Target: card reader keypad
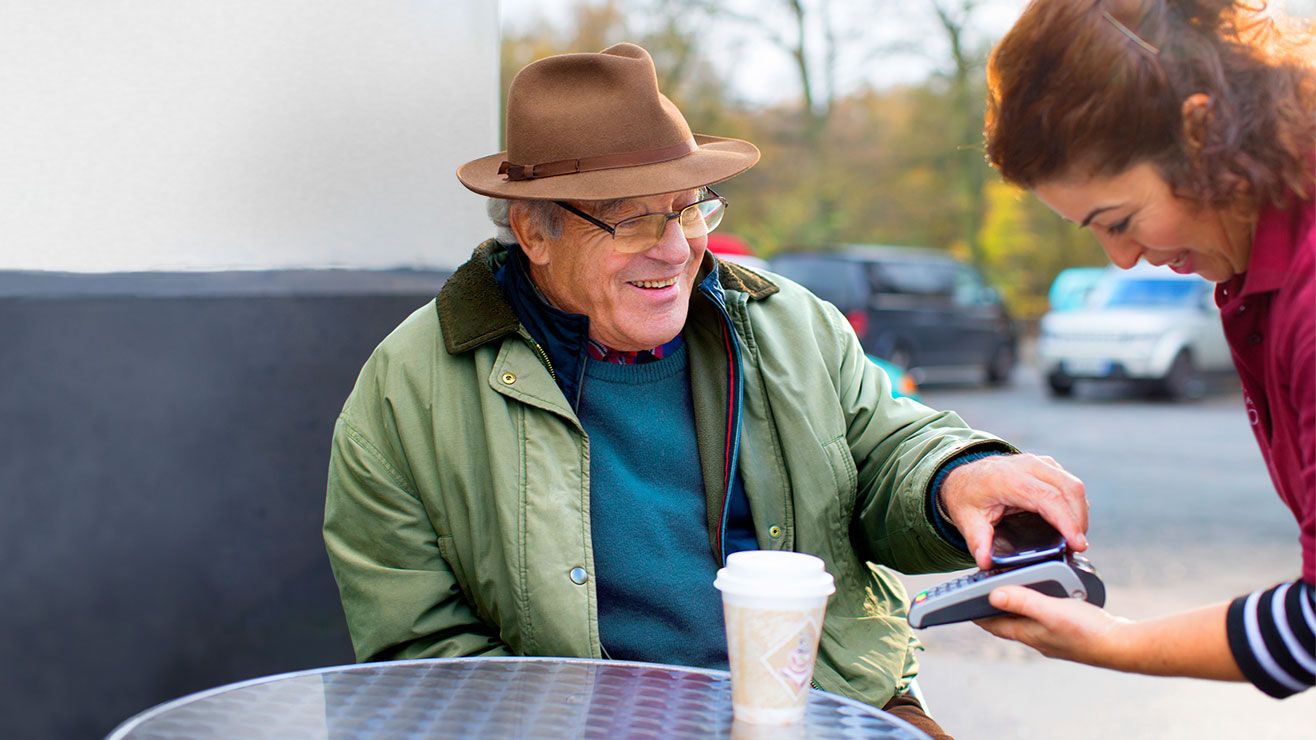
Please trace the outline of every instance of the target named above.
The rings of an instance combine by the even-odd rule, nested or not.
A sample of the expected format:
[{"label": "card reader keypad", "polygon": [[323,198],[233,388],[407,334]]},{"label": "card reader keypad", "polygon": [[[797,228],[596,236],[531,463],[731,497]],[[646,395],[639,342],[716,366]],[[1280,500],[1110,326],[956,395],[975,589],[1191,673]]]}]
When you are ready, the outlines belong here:
[{"label": "card reader keypad", "polygon": [[930,598],[949,593],[999,574],[1007,569],[993,569],[986,571],[979,571],[945,582],[918,595]]}]

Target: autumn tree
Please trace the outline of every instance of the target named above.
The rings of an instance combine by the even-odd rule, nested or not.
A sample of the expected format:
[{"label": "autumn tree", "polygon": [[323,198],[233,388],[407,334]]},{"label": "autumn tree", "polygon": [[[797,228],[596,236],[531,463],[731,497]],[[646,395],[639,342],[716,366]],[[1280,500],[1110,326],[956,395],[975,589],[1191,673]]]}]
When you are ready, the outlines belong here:
[{"label": "autumn tree", "polygon": [[1051,282],[1062,269],[1074,266],[1101,266],[1107,261],[1093,235],[1062,220],[1029,194],[994,178],[985,188],[986,214],[980,235],[985,271],[999,289],[1016,318],[1035,319],[1047,310],[1046,295]]},{"label": "autumn tree", "polygon": [[[983,66],[988,42],[975,27],[982,8],[993,0],[660,0],[577,0],[570,13],[557,19],[531,18],[505,28],[502,54],[504,98],[513,73],[529,62],[556,53],[599,50],[622,40],[641,44],[653,55],[661,88],[678,105],[695,131],[750,140],[764,153],[759,166],[717,187],[732,203],[722,229],[742,235],[766,257],[782,249],[819,249],[842,243],[886,243],[947,249],[980,265],[1022,317],[1034,316],[1043,307],[1046,288],[1057,271],[1071,265],[1105,262],[1089,236],[1067,226],[1034,200],[1005,188],[987,166],[982,155]],[[789,72],[778,87],[787,94],[769,103],[744,99],[736,82],[741,76],[759,72],[745,67],[739,52],[745,43],[779,54]],[[871,73],[883,70],[926,69],[931,73],[903,84],[876,86]],[[889,18],[900,12],[900,24],[859,24],[854,18]]]}]

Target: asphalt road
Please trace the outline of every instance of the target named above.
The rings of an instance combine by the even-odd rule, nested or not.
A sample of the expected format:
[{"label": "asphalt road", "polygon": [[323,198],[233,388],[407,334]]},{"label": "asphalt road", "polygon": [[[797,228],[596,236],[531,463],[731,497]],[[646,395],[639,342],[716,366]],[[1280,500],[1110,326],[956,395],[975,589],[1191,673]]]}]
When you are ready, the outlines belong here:
[{"label": "asphalt road", "polygon": [[[1091,504],[1089,556],[1107,584],[1109,610],[1131,618],[1149,617],[1224,601],[1247,591],[1297,577],[1300,563],[1297,526],[1271,487],[1234,384],[1225,384],[1204,401],[1182,404],[1136,398],[1115,387],[1083,388],[1074,400],[1051,401],[1031,368],[1021,368],[1008,389],[989,389],[968,385],[924,386],[923,399],[932,407],[957,411],[971,425],[997,434],[1028,451],[1051,455],[1084,481]],[[932,713],[953,735],[964,740],[1010,738],[1316,738],[1316,690],[1284,701],[1272,700],[1248,685],[1127,675],[1046,659],[1026,647],[996,639],[969,623],[923,630],[922,683]],[[945,575],[906,578],[911,594],[946,579]]]}]

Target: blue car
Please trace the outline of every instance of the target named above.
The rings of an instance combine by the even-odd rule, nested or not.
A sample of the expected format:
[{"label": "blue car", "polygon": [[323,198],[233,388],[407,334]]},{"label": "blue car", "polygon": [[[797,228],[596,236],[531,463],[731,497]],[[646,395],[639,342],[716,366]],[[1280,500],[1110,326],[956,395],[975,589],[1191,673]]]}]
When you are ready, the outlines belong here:
[{"label": "blue car", "polygon": [[908,398],[916,401],[920,400],[917,383],[909,373],[897,365],[874,355],[868,354],[867,358],[880,368],[884,370],[890,379],[892,396],[896,398]]},{"label": "blue car", "polygon": [[1053,313],[1080,309],[1085,305],[1089,295],[1107,269],[1100,267],[1076,267],[1062,270],[1054,279],[1048,291],[1048,302]]}]

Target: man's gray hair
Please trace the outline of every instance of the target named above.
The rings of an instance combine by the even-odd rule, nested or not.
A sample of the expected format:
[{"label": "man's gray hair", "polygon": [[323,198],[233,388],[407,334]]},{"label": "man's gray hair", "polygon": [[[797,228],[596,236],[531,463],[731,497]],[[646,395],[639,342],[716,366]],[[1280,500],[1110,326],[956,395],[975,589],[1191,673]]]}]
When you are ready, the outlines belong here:
[{"label": "man's gray hair", "polygon": [[496,228],[495,238],[500,244],[509,245],[518,243],[511,227],[510,213],[513,206],[524,210],[531,222],[531,226],[552,239],[561,238],[564,221],[562,210],[550,201],[537,201],[529,200],[519,201],[497,198],[489,198],[487,205],[487,213]]}]

